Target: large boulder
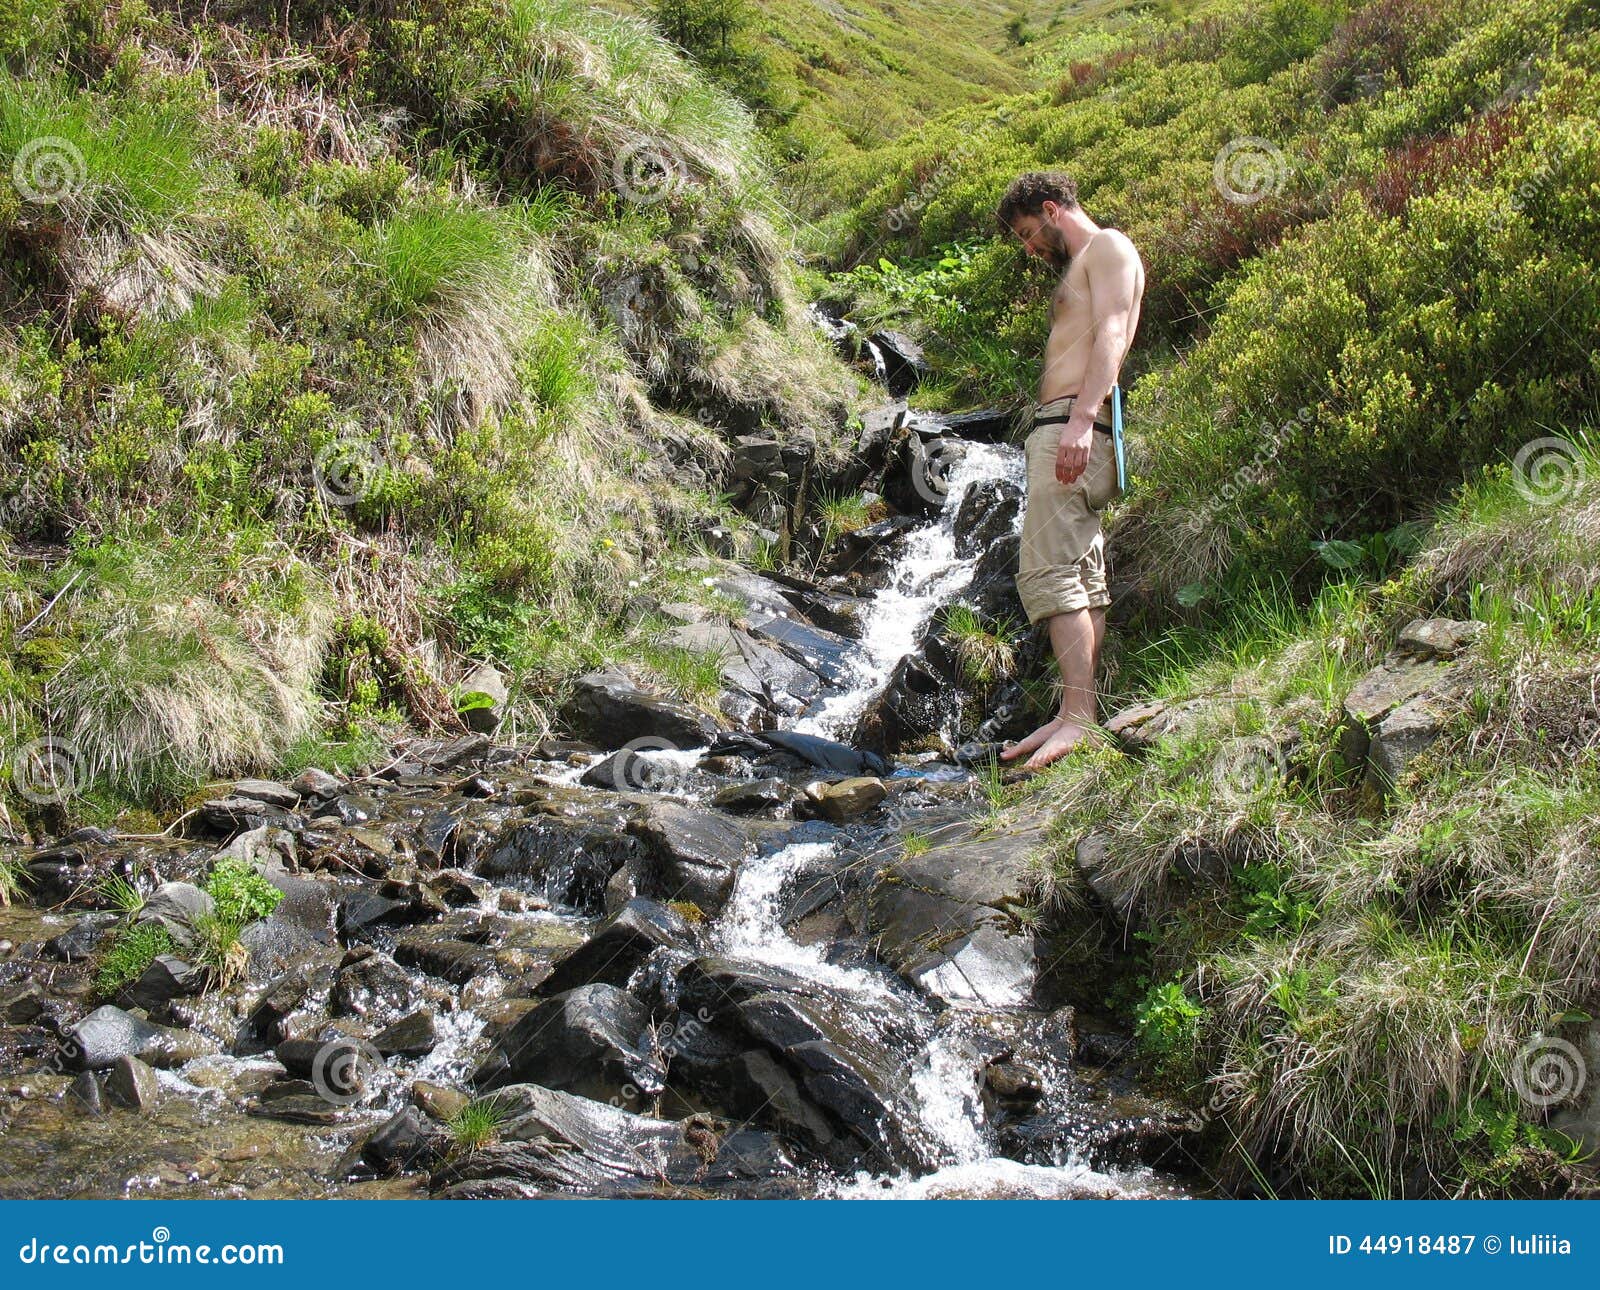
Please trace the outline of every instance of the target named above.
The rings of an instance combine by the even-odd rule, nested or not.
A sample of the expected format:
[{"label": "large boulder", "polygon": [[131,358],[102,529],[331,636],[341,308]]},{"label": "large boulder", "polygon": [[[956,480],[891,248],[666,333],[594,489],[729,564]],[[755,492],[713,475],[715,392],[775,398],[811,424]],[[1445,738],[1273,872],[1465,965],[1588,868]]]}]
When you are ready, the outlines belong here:
[{"label": "large boulder", "polygon": [[671,802],[652,803],[644,815],[629,827],[644,849],[644,893],[663,901],[691,901],[709,916],[719,912],[731,894],[738,867],[751,851],[751,839],[734,819],[721,813]]},{"label": "large boulder", "polygon": [[705,714],[676,701],[646,693],[620,672],[611,670],[583,675],[575,684],[574,692],[560,714],[575,734],[608,749],[617,749],[633,740],[648,737],[682,748],[705,746],[716,736],[717,724]]},{"label": "large boulder", "polygon": [[595,983],[624,987],[637,968],[655,951],[665,948],[691,951],[699,941],[695,929],[673,909],[647,898],[631,899],[588,940],[559,961],[539,989],[550,996]]},{"label": "large boulder", "polygon": [[135,1057],[151,1066],[168,1069],[216,1051],[215,1045],[197,1033],[153,1024],[112,1005],[105,1005],[89,1014],[66,1032],[62,1040],[61,1055],[65,1068],[73,1070],[98,1070],[110,1068],[122,1057]]},{"label": "large boulder", "polygon": [[975,824],[959,823],[940,831],[929,850],[914,856],[904,856],[884,868],[867,900],[869,930],[877,939],[881,954],[905,979],[932,996],[950,1005],[992,1007],[1028,1005],[1034,994],[1038,967],[1032,939],[1021,916],[1028,910],[1035,882],[1031,858],[1045,840],[1045,820],[1040,816],[997,836],[983,836]]},{"label": "large boulder", "polygon": [[493,1097],[506,1117],[497,1132],[498,1141],[450,1162],[430,1175],[430,1189],[435,1196],[525,1196],[576,1191],[604,1195],[659,1195],[661,1187],[725,1188],[791,1173],[795,1167],[772,1136],[698,1115],[682,1122],[658,1119],[537,1085],[521,1084],[500,1089]]},{"label": "large boulder", "polygon": [[615,986],[601,983],[581,986],[544,1000],[499,1036],[471,1078],[475,1086],[488,1089],[525,1081],[567,1091],[610,1097],[629,1085],[649,1094],[662,1089],[665,1071],[646,1043],[649,1012],[642,1002]]}]

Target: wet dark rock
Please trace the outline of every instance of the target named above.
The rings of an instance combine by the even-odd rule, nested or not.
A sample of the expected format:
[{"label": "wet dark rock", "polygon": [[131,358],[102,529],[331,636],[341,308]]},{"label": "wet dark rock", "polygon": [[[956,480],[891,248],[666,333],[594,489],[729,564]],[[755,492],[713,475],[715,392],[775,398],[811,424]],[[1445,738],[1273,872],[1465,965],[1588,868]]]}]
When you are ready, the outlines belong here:
[{"label": "wet dark rock", "polygon": [[643,846],[647,893],[661,900],[688,900],[710,916],[721,910],[732,891],[738,866],[751,850],[750,838],[731,818],[715,812],[670,802],[652,803],[643,817],[628,826]]},{"label": "wet dark rock", "polygon": [[62,1097],[63,1107],[79,1115],[94,1117],[102,1116],[107,1109],[104,1088],[100,1078],[92,1070],[84,1070],[77,1073],[68,1085]]},{"label": "wet dark rock", "polygon": [[66,1068],[74,1070],[98,1070],[110,1067],[119,1057],[133,1056],[159,1068],[166,1069],[217,1051],[211,1042],[193,1031],[171,1029],[142,1020],[113,1005],[103,1005],[71,1027],[63,1038],[61,1053]]},{"label": "wet dark rock", "polygon": [[161,955],[154,959],[136,981],[125,987],[118,995],[119,1001],[131,1007],[156,1008],[173,999],[196,994],[203,990],[208,980],[206,971],[175,956]]},{"label": "wet dark rock", "polygon": [[325,999],[340,960],[338,956],[322,949],[308,952],[278,972],[265,987],[252,1006],[246,1021],[247,1031],[269,1045],[284,1041],[296,1032],[300,1019],[314,1009],[319,1017],[318,999]]},{"label": "wet dark rock", "polygon": [[481,906],[490,900],[496,889],[492,883],[458,869],[445,869],[427,878],[424,886],[446,906],[452,908],[469,908]]},{"label": "wet dark rock", "polygon": [[712,807],[735,814],[748,815],[762,814],[775,815],[785,811],[799,795],[796,789],[785,780],[775,777],[727,785],[712,796]]},{"label": "wet dark rock", "polygon": [[247,779],[236,782],[233,787],[233,796],[257,801],[291,810],[299,804],[301,794],[290,786],[277,782],[258,779]]},{"label": "wet dark rock", "polygon": [[996,1096],[1004,1100],[1031,1103],[1036,1102],[1045,1094],[1044,1078],[1039,1071],[1023,1063],[1009,1062],[997,1062],[988,1066],[985,1071],[985,1084]]},{"label": "wet dark rock", "polygon": [[284,808],[251,798],[239,796],[228,796],[204,802],[198,810],[198,818],[203,825],[214,832],[230,835],[254,829],[268,824],[291,828],[296,818],[292,812]]},{"label": "wet dark rock", "polygon": [[573,908],[597,913],[603,906],[605,887],[611,876],[641,854],[638,841],[611,824],[592,818],[570,819],[558,816],[542,815],[507,826],[480,865],[480,874],[492,879],[515,877],[531,879],[539,883],[547,900]]},{"label": "wet dark rock", "polygon": [[79,918],[72,926],[44,943],[43,951],[46,956],[68,962],[81,962],[91,959],[105,943],[109,942],[120,920],[117,915],[109,913],[92,913]]},{"label": "wet dark rock", "polygon": [[887,329],[871,333],[869,342],[876,346],[883,360],[885,386],[893,396],[900,397],[909,394],[927,374],[930,368],[921,346],[903,332]]},{"label": "wet dark rock", "polygon": [[381,809],[376,799],[365,794],[351,792],[341,794],[331,799],[315,813],[317,818],[331,818],[348,827],[368,823],[379,818]]},{"label": "wet dark rock", "polygon": [[586,786],[625,792],[650,792],[670,788],[673,774],[663,770],[657,762],[630,749],[622,749],[607,756],[586,770],[578,782]]},{"label": "wet dark rock", "polygon": [[78,845],[62,845],[39,850],[26,862],[25,879],[33,903],[40,908],[61,906],[76,901],[83,904],[83,896],[92,894],[93,868],[87,852]]},{"label": "wet dark rock", "polygon": [[1132,1057],[1135,1052],[1135,1046],[1130,1036],[1113,1032],[1093,1031],[1082,1034],[1075,1051],[1078,1062],[1092,1066],[1107,1067],[1116,1065]]},{"label": "wet dark rock", "polygon": [[952,681],[959,668],[959,658],[942,638],[930,632],[919,648],[898,661],[882,691],[867,705],[855,731],[854,742],[880,753],[890,753],[925,744],[931,737],[941,737],[952,727],[960,709],[962,691]]},{"label": "wet dark rock", "polygon": [[1016,413],[1000,408],[987,408],[955,413],[919,414],[919,419],[929,420],[935,423],[943,434],[956,436],[968,441],[1003,443],[1010,440],[1013,428],[1019,426]]},{"label": "wet dark rock", "polygon": [[331,883],[297,877],[269,870],[264,876],[283,893],[284,897],[270,916],[249,923],[241,932],[239,939],[249,952],[251,972],[259,974],[278,970],[306,951],[338,945],[335,928],[338,906],[338,889]]},{"label": "wet dark rock", "polygon": [[694,950],[699,939],[694,928],[675,911],[656,901],[637,897],[629,901],[585,943],[560,960],[540,988],[547,995],[562,993],[580,986],[599,983],[624,987],[635,971],[653,951],[664,948]]},{"label": "wet dark rock", "polygon": [[415,1107],[407,1106],[373,1131],[355,1148],[361,1162],[379,1176],[386,1176],[431,1168],[445,1157],[450,1141],[448,1135],[429,1123]]},{"label": "wet dark rock", "polygon": [[679,748],[705,746],[714,738],[717,726],[708,716],[686,705],[646,693],[620,672],[606,671],[586,675],[576,681],[573,696],[561,710],[561,717],[579,736],[615,750],[634,739],[649,737],[664,740]]},{"label": "wet dark rock", "polygon": [[137,924],[160,923],[179,949],[188,949],[194,945],[200,921],[215,914],[215,902],[209,893],[190,883],[166,881],[149,896],[135,918]]},{"label": "wet dark rock", "polygon": [[358,888],[350,891],[340,900],[337,911],[337,928],[341,939],[348,940],[361,935],[382,924],[409,922],[414,914],[410,901],[387,898],[367,888]]},{"label": "wet dark rock", "polygon": [[105,1076],[105,1090],[107,1097],[118,1105],[142,1115],[151,1114],[160,1099],[159,1083],[153,1069],[146,1063],[135,1057],[125,1055],[116,1059]]},{"label": "wet dark rock", "polygon": [[826,563],[828,571],[835,574],[855,574],[869,579],[885,575],[900,555],[903,539],[921,524],[915,515],[897,515],[864,526],[842,537],[837,553]]},{"label": "wet dark rock", "polygon": [[332,1102],[310,1081],[302,1079],[288,1079],[269,1084],[261,1090],[254,1102],[246,1106],[246,1114],[290,1123],[319,1127],[332,1127],[350,1119],[350,1113],[342,1102]]},{"label": "wet dark rock", "polygon": [[377,1013],[395,1013],[407,1011],[417,1000],[411,975],[388,955],[364,948],[348,952],[338,970],[329,997],[330,1015],[365,1017]]},{"label": "wet dark rock", "polygon": [[649,1093],[662,1088],[665,1072],[659,1060],[646,1047],[645,1031],[650,1019],[646,1006],[623,990],[603,983],[579,987],[544,1000],[497,1040],[471,1078],[478,1088],[494,1088],[527,1081],[555,1089],[610,1097],[627,1084]]},{"label": "wet dark rock", "polygon": [[308,768],[295,777],[289,786],[302,798],[314,798],[327,799],[335,796],[341,792],[345,786],[345,781],[336,776],[317,768]]},{"label": "wet dark rock", "polygon": [[495,972],[497,965],[496,953],[488,947],[451,938],[440,938],[437,933],[418,932],[397,939],[394,954],[397,962],[458,985],[464,984],[479,976]]},{"label": "wet dark rock", "polygon": [[456,1089],[428,1081],[418,1080],[411,1084],[411,1095],[418,1110],[430,1118],[440,1123],[448,1122],[470,1103],[471,1099],[468,1095]]},{"label": "wet dark rock", "polygon": [[41,986],[36,981],[29,981],[0,985],[0,1022],[9,1025],[25,1025],[35,1021],[47,1012],[47,999]]},{"label": "wet dark rock", "polygon": [[430,1190],[436,1195],[467,1182],[486,1181],[605,1194],[620,1185],[713,1187],[792,1172],[794,1167],[772,1136],[699,1115],[683,1122],[660,1120],[537,1085],[523,1084],[501,1089],[496,1100],[511,1113],[500,1129],[500,1141],[442,1167],[430,1176]]},{"label": "wet dark rock", "polygon": [[789,758],[794,766],[809,766],[842,776],[878,775],[887,776],[894,768],[878,754],[857,749],[846,744],[819,736],[779,730],[756,732],[737,732],[721,737],[709,751],[721,755],[740,753],[757,756],[776,752]]},{"label": "wet dark rock", "polygon": [[1023,504],[1023,490],[1010,480],[996,479],[983,481],[971,487],[961,499],[954,526],[956,551],[959,558],[967,559],[984,555],[1012,533]]},{"label": "wet dark rock", "polygon": [[765,615],[753,610],[747,620],[747,631],[758,641],[768,642],[780,649],[801,666],[820,677],[828,686],[842,686],[848,679],[852,642],[845,638],[798,620],[787,611],[779,615]]},{"label": "wet dark rock", "polygon": [[459,770],[469,765],[482,763],[493,750],[492,739],[481,733],[471,733],[444,740],[417,741],[406,749],[407,755],[426,772],[438,772]]},{"label": "wet dark rock", "polygon": [[438,1041],[433,1014],[426,1010],[418,1010],[402,1018],[373,1036],[372,1045],[384,1057],[396,1055],[412,1058],[424,1056],[433,1051]]}]

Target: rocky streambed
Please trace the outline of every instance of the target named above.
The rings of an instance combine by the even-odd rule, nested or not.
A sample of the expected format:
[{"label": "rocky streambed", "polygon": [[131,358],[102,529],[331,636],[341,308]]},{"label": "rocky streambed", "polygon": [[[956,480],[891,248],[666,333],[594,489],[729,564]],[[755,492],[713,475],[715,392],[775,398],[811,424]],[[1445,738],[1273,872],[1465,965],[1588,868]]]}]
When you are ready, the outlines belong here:
[{"label": "rocky streambed", "polygon": [[[954,755],[964,739],[1009,736],[1028,716],[1011,683],[965,684],[936,611],[960,599],[992,617],[1006,610],[1021,493],[1014,450],[911,427],[902,407],[868,429],[905,468],[898,516],[846,538],[812,581],[709,566],[706,575],[742,608],[730,620],[678,605],[682,643],[724,656],[720,717],[643,692],[617,670],[583,678],[565,715],[575,740],[514,748],[481,734],[404,744],[384,763],[347,778],[309,770],[290,783],[243,781],[207,803],[172,836],[131,838],[87,828],[26,852],[25,902],[0,913],[0,1196],[28,1196],[1102,1196],[1189,1194],[1181,1166],[1190,1117],[1140,1094],[1122,1035],[1074,1007],[1081,955],[1038,919],[1033,862],[1046,821],[1022,819],[997,830],[980,782]],[[219,859],[253,867],[284,895],[274,910],[244,928],[238,969],[225,985],[181,956]],[[135,885],[176,946],[107,999],[96,992],[95,964],[129,915],[109,907],[110,876]]]}]

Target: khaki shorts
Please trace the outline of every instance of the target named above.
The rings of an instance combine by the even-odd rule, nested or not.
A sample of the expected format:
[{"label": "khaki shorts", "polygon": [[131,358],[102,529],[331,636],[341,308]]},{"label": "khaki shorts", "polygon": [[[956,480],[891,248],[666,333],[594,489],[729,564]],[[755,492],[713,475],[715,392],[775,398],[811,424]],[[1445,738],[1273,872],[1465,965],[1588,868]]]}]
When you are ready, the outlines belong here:
[{"label": "khaki shorts", "polygon": [[1062,486],[1055,477],[1055,464],[1063,425],[1049,424],[1037,427],[1026,439],[1027,497],[1016,586],[1031,625],[1055,615],[1110,605],[1101,512],[1117,495],[1115,453],[1111,434],[1094,430],[1088,467],[1072,485]]}]

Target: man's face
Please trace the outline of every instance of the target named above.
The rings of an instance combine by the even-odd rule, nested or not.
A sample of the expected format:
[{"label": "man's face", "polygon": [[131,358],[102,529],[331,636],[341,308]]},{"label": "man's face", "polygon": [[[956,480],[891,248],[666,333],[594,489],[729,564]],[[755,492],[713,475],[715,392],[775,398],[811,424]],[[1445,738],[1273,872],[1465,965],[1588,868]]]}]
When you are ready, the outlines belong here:
[{"label": "man's face", "polygon": [[1018,216],[1011,226],[1029,254],[1040,258],[1059,270],[1066,266],[1070,257],[1065,236],[1053,221],[1053,215],[1060,209],[1055,203],[1045,202],[1041,215],[1023,214]]}]

